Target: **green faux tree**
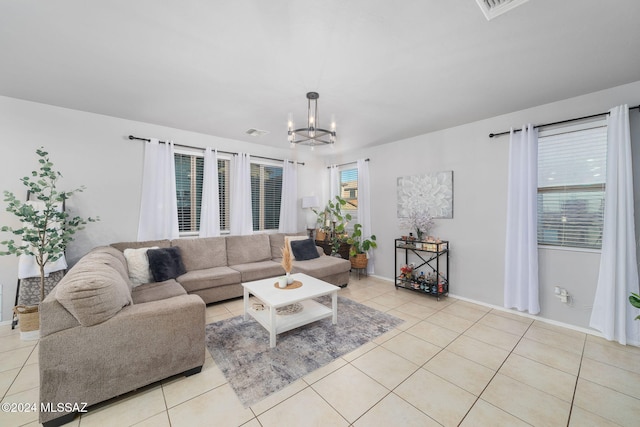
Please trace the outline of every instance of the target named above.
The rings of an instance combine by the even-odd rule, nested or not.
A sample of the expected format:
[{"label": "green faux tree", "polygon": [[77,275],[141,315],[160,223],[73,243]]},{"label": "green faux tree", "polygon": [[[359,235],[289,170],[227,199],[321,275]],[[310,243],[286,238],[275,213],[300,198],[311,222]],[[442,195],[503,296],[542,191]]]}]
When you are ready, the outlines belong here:
[{"label": "green faux tree", "polygon": [[72,241],[76,232],[83,229],[87,222],[95,222],[100,218],[90,218],[84,219],[78,216],[72,217],[61,209],[65,201],[75,194],[84,190],[84,186],[71,191],[59,191],[56,187],[56,183],[61,176],[60,172],[55,171],[46,151],[41,147],[35,151],[39,157],[39,170],[33,171],[31,175],[21,179],[33,199],[41,202],[41,208],[21,201],[12,193],[4,190],[4,201],[8,203],[6,210],[16,216],[23,226],[18,228],[3,226],[0,230],[4,232],[10,232],[21,241],[11,239],[0,242],[6,249],[0,255],[30,255],[34,257],[40,273],[40,302],[45,298],[45,266],[49,263],[57,260],[62,257],[68,244]]}]

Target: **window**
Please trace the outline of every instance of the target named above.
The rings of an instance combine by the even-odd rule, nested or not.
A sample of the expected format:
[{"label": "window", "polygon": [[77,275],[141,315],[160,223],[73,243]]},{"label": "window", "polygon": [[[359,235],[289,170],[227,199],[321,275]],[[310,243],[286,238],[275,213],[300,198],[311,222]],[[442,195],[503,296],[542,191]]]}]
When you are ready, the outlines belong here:
[{"label": "window", "polygon": [[203,166],[204,160],[202,156],[175,153],[174,157],[175,161],[176,187],[178,218],[179,232],[195,232],[199,230],[203,178]]},{"label": "window", "polygon": [[281,200],[282,183],[283,167],[277,166],[255,163],[251,163],[251,181],[253,230],[257,231],[278,229],[279,223]]},{"label": "window", "polygon": [[342,208],[343,212],[351,214],[352,219],[347,227],[352,228],[358,221],[357,215],[358,199],[358,171],[355,167],[354,169],[346,169],[340,171],[340,195],[347,203]]},{"label": "window", "polygon": [[604,196],[606,173],[606,150],[607,130],[604,120],[587,125],[542,132],[539,137],[538,158],[538,244],[543,245],[595,249],[601,249],[604,208]]},{"label": "window", "polygon": [[218,158],[218,175],[219,197],[220,221],[220,228],[221,232],[230,231],[230,194],[229,190],[230,186],[230,159],[222,159]]},{"label": "window", "polygon": [[[199,231],[202,196],[204,165],[204,159],[201,154],[181,153],[174,154],[175,165],[177,205],[179,232],[183,234],[193,234]],[[218,167],[220,222],[221,231],[229,230],[229,159],[218,159]]]}]

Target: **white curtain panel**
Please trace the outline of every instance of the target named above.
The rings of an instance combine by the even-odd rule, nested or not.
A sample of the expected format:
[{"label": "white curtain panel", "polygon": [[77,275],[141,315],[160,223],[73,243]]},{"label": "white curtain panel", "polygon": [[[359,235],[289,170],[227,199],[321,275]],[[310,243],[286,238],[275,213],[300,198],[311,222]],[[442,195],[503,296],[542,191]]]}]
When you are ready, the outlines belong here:
[{"label": "white curtain panel", "polygon": [[511,128],[509,151],[506,246],[504,296],[504,307],[509,308],[515,308],[520,311],[527,311],[531,314],[536,314],[540,312],[539,299],[537,231],[537,157],[538,131],[530,124],[523,127],[521,132],[517,133]]},{"label": "white curtain panel", "polygon": [[332,165],[330,168],[330,177],[329,200],[333,201],[336,195],[340,195],[340,173],[338,165]]},{"label": "white curtain panel", "polygon": [[219,197],[218,164],[217,151],[210,148],[206,148],[204,154],[204,164],[200,224],[199,237],[214,237],[220,235],[220,220]]},{"label": "white curtain panel", "polygon": [[283,166],[283,175],[279,224],[279,232],[286,233],[294,233],[298,231],[298,216],[297,201],[298,197],[297,186],[297,162],[291,162],[285,159]]},{"label": "white curtain panel", "polygon": [[251,193],[250,160],[250,156],[245,153],[239,153],[231,158],[231,189],[230,212],[230,234],[235,235],[248,235],[253,233]]},{"label": "white curtain panel", "polygon": [[[371,198],[370,183],[369,162],[363,159],[357,160],[358,182],[358,197],[357,218],[362,227],[363,238],[368,238],[372,235],[371,216]],[[374,265],[374,251],[370,250],[368,254],[367,274],[375,274]]]},{"label": "white curtain panel", "polygon": [[161,143],[156,139],[152,139],[145,144],[144,155],[142,193],[138,231],[138,241],[162,239],[173,239],[179,237],[175,172],[174,147],[173,142]]},{"label": "white curtain panel", "polygon": [[638,345],[640,340],[639,329],[639,321],[633,321],[638,312],[630,305],[628,298],[631,292],[638,292],[638,271],[636,261],[636,244],[635,239],[632,161],[628,104],[610,109],[607,125],[607,170],[605,196],[604,221],[600,267],[594,303],[590,321],[590,326],[600,331],[606,339],[617,341],[624,346],[628,343]]}]

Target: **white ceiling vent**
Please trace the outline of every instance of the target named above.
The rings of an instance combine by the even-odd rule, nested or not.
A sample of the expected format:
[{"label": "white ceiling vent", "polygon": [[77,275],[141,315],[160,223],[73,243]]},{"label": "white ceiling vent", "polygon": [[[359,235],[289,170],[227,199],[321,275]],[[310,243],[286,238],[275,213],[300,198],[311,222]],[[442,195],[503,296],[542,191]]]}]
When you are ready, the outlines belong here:
[{"label": "white ceiling vent", "polygon": [[487,20],[490,20],[520,5],[528,1],[529,0],[476,0],[476,1],[484,14]]},{"label": "white ceiling vent", "polygon": [[261,130],[253,128],[249,128],[245,133],[248,135],[255,137],[260,137],[266,135],[270,133],[269,131]]}]

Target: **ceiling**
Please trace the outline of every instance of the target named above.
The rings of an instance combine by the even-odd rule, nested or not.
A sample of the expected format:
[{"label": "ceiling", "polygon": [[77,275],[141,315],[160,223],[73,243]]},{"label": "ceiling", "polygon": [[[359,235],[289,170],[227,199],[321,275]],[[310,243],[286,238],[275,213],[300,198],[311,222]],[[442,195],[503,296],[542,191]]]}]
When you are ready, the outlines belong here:
[{"label": "ceiling", "polygon": [[[292,112],[300,125],[306,112],[306,91],[319,91],[320,124],[327,126],[331,114],[336,115],[338,138],[335,150],[349,150],[389,142],[640,80],[640,2],[636,0],[605,2],[598,0],[532,0],[488,22],[474,0],[163,0],[113,0],[97,2],[82,0],[1,0],[0,9],[0,95],[283,148],[287,147],[286,132],[287,113]],[[244,133],[251,127],[271,132],[264,137],[251,137]]]}]

